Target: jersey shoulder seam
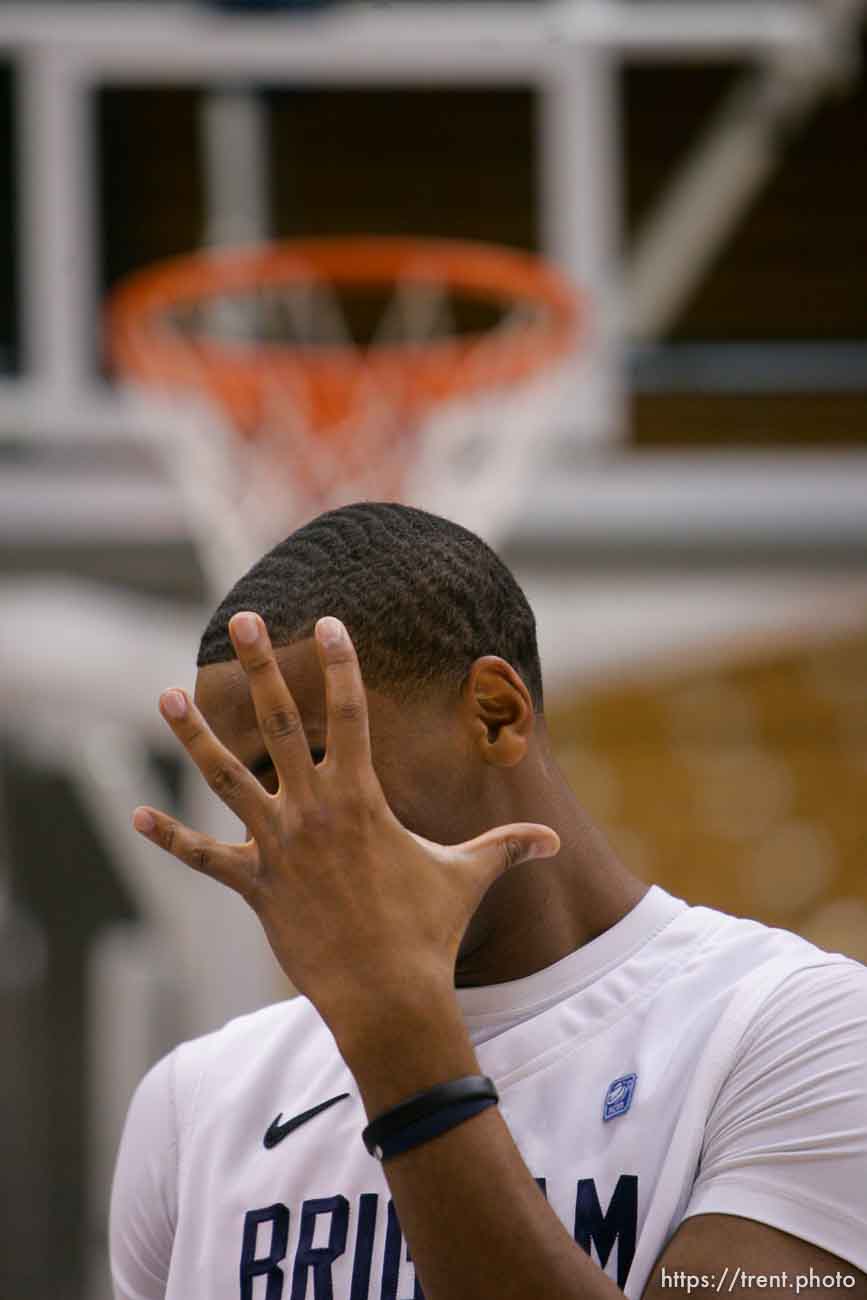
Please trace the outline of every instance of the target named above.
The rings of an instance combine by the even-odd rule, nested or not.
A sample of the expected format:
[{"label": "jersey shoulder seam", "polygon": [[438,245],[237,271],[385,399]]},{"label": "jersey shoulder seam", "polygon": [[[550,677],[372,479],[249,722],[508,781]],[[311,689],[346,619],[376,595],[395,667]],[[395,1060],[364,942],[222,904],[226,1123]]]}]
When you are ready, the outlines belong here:
[{"label": "jersey shoulder seam", "polygon": [[694,1184],[693,1192],[711,1191],[714,1186],[724,1187],[747,1191],[753,1189],[771,1197],[775,1200],[787,1200],[812,1213],[819,1212],[822,1216],[845,1220],[854,1227],[863,1229],[863,1219],[856,1218],[837,1206],[830,1207],[825,1203],[814,1198],[802,1197],[792,1193],[791,1189],[781,1190],[778,1185],[769,1182],[750,1174],[735,1176],[722,1174],[708,1180],[704,1188],[700,1187],[700,1179]]}]

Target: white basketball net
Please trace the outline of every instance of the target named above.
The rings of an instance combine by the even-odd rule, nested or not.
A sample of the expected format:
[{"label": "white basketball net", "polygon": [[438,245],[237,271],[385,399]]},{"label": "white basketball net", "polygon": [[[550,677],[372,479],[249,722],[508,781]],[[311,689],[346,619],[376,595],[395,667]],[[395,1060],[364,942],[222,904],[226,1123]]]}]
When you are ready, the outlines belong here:
[{"label": "white basketball net", "polygon": [[[491,343],[502,338],[504,359],[510,336],[526,327],[534,309],[523,302],[507,312],[459,360],[462,393],[431,405],[421,417],[406,421],[406,395],[393,377],[387,381],[354,345],[344,309],[331,283],[313,277],[303,284],[265,286],[237,295],[209,299],[190,314],[166,320],[165,328],[182,348],[188,339],[188,393],[158,391],[159,413],[154,409],[154,388],[140,389],[168,471],[181,489],[190,525],[211,584],[220,593],[261,554],[320,511],[361,499],[398,499],[456,520],[496,545],[531,482],[540,448],[574,422],[584,380],[578,356],[571,355],[518,382],[508,375]],[[242,438],[205,392],[194,341],[197,335],[236,348],[266,349],[278,340],[281,361],[266,382],[254,437]],[[371,357],[380,345],[395,344],[408,351],[457,334],[448,288],[415,275],[397,281],[369,339]],[[312,344],[351,351],[356,386],[348,428],[315,429],[312,396],[302,350]],[[299,348],[297,365],[291,363],[293,344]]]}]

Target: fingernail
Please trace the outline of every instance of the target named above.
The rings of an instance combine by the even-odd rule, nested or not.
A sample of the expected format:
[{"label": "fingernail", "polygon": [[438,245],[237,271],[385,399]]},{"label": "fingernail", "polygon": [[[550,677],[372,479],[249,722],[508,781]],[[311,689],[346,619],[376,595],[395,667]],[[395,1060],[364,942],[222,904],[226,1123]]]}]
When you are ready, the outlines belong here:
[{"label": "fingernail", "polygon": [[163,712],[173,719],[177,720],[183,718],[187,712],[187,702],[183,693],[178,690],[169,690],[162,696]]},{"label": "fingernail", "polygon": [[257,618],[253,614],[243,613],[233,617],[232,626],[235,637],[241,644],[251,645],[257,640],[259,633],[259,627]]},{"label": "fingernail", "polygon": [[153,831],[155,827],[155,820],[151,813],[145,809],[140,808],[135,810],[133,817],[133,825],[136,830],[143,833],[149,833]]},{"label": "fingernail", "polygon": [[344,639],[346,634],[344,626],[341,621],[333,617],[327,616],[320,619],[317,625],[322,643],[326,646],[334,646],[340,644]]}]

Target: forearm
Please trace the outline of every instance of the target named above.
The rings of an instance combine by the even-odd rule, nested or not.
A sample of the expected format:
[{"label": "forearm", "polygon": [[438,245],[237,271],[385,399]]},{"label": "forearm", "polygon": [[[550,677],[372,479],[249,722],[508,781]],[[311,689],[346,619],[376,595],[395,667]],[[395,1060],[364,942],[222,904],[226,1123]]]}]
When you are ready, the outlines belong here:
[{"label": "forearm", "polygon": [[[571,1237],[546,1200],[526,1166],[497,1107],[491,1107],[440,1136],[387,1161],[383,1167],[426,1300],[555,1300],[614,1300],[623,1294]],[[387,1024],[372,1027],[347,1055],[370,1119],[414,1093],[455,1077],[481,1072],[454,997],[417,1013],[394,1015]]]}]

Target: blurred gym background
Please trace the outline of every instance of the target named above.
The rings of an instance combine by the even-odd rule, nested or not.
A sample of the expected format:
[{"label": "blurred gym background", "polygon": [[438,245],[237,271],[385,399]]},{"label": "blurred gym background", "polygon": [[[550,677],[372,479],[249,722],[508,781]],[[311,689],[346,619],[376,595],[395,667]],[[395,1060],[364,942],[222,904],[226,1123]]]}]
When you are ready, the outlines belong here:
[{"label": "blurred gym background", "polygon": [[[105,1213],[114,1150],[130,1092],[148,1065],[175,1043],[286,993],[279,973],[245,910],[216,887],[163,861],[128,828],[132,806],[149,800],[219,833],[223,812],[179,761],[155,707],[164,685],[193,683],[196,645],[210,604],[245,566],[238,526],[188,489],[214,465],[170,402],[131,397],[113,377],[102,314],[107,295],[133,271],[199,249],[305,236],[397,235],[481,241],[544,256],[580,297],[587,322],[573,362],[582,379],[567,408],[542,419],[518,485],[484,528],[522,581],[537,612],[551,724],[573,787],[634,871],[686,898],[799,931],[824,947],[867,961],[867,95],[861,0],[511,0],[316,4],[29,1],[0,8],[0,1060],[3,1136],[0,1295],[28,1300],[106,1300]],[[494,443],[467,470],[455,512],[472,527],[474,495],[509,449]]]}]

